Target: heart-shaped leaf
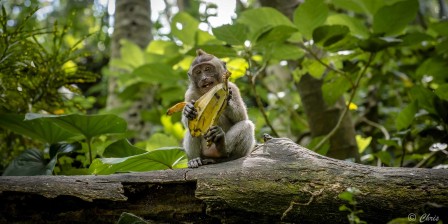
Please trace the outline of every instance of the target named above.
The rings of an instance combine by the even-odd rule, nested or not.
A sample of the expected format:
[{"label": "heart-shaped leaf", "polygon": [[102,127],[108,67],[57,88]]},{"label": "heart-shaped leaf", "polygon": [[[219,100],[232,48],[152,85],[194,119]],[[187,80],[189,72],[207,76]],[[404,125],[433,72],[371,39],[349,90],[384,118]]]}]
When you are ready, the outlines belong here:
[{"label": "heart-shaped leaf", "polygon": [[186,163],[187,161],[185,152],[179,147],[165,147],[167,148],[162,148],[134,156],[131,156],[123,158],[107,158],[95,159],[91,165],[89,169],[92,174],[100,174],[104,175],[111,174],[117,172],[139,172],[157,170],[171,169],[176,168],[185,168],[187,167]]}]

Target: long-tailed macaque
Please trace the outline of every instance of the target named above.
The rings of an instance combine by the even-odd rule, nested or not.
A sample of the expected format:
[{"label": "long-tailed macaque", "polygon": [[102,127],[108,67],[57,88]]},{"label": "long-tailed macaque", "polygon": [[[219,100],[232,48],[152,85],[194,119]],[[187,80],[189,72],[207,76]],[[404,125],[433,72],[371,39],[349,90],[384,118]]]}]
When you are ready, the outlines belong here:
[{"label": "long-tailed macaque", "polygon": [[[212,126],[204,136],[198,137],[192,137],[189,131],[185,134],[183,144],[189,160],[188,167],[195,168],[208,163],[222,162],[236,159],[248,155],[255,145],[254,130],[254,125],[248,118],[246,107],[240,95],[238,87],[233,83],[229,82],[229,96],[228,103],[216,126]],[[213,87],[219,83],[223,82],[223,74],[227,71],[226,64],[218,58],[199,49],[197,55],[188,72],[190,83],[188,89],[185,94],[185,101],[188,102],[183,111],[182,122],[188,131],[188,121],[193,119],[198,115],[197,111],[194,107],[194,102]],[[207,144],[208,140],[212,144]]]}]

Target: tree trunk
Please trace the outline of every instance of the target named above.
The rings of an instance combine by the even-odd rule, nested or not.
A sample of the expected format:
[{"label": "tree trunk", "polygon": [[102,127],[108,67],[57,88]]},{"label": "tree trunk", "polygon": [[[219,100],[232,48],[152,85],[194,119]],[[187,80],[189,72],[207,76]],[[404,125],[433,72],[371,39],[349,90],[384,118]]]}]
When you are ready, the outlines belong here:
[{"label": "tree trunk", "polygon": [[[312,137],[326,136],[335,126],[340,115],[343,111],[345,106],[345,101],[343,97],[338,100],[335,105],[327,105],[322,94],[322,80],[316,79],[309,75],[304,75],[296,85],[299,91],[306,114]],[[349,113],[344,117],[340,126],[334,135],[330,139],[330,148],[327,155],[333,158],[340,159],[354,158],[355,161],[359,161],[359,156],[358,149],[355,137],[356,134],[353,122]],[[275,8],[292,20],[294,11],[299,5],[303,1],[299,0],[290,1],[280,0],[276,0],[272,1],[268,0],[259,0],[262,6],[266,6]],[[295,62],[291,62],[291,70],[293,70],[297,67]]]},{"label": "tree trunk", "polygon": [[[152,39],[151,30],[151,15],[150,0],[116,0],[115,4],[114,27],[114,31],[111,40],[111,58],[119,58],[121,45],[120,42],[122,39],[126,39],[135,43],[143,49],[147,46]],[[140,113],[144,109],[149,107],[153,102],[153,92],[150,88],[147,92],[143,93],[139,100],[134,101],[130,107],[122,116],[128,123],[128,128],[136,133],[136,140],[145,140],[149,135],[149,124],[142,121]],[[107,108],[110,109],[118,107],[124,103],[119,99],[117,90],[119,89],[115,78],[110,76],[109,80],[108,93]],[[111,71],[115,70],[111,65]]]},{"label": "tree trunk", "polygon": [[235,223],[240,222],[263,223],[293,222],[308,223],[347,223],[347,212],[337,210],[340,206],[347,203],[337,197],[349,187],[360,189],[361,193],[355,197],[358,209],[362,209],[364,213],[358,214],[360,218],[370,223],[384,223],[397,217],[407,217],[412,213],[419,215],[429,214],[442,220],[448,220],[448,171],[430,169],[373,167],[337,160],[322,156],[304,148],[288,139],[271,139],[263,145],[259,145],[255,151],[247,157],[229,162],[192,169],[172,170],[104,176],[44,176],[22,177],[0,177],[0,223],[28,222],[39,223],[59,223],[72,222],[109,223],[116,222],[122,212],[129,212],[153,222]]}]

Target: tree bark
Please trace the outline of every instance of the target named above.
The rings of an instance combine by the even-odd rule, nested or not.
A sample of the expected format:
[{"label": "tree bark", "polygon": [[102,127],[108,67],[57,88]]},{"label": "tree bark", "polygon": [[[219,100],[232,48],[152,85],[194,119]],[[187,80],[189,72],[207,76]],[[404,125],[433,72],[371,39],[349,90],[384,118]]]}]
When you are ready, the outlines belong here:
[{"label": "tree bark", "polygon": [[[150,0],[116,0],[115,4],[114,27],[114,31],[111,40],[111,58],[120,58],[121,40],[126,39],[135,43],[143,49],[147,46],[152,39],[151,29],[152,25],[150,20],[151,14]],[[143,122],[140,113],[143,110],[153,104],[153,93],[152,89],[148,89],[138,100],[134,101],[130,107],[122,116],[128,122],[128,128],[136,133],[135,138],[137,140],[143,140],[149,137],[150,131],[150,126],[147,122]],[[119,88],[115,77],[109,77],[107,107],[109,109],[118,107],[123,104],[122,100],[118,97],[118,90]],[[111,66],[111,70],[113,71],[116,69]]]},{"label": "tree bark", "polygon": [[[300,82],[296,83],[305,111],[310,129],[311,135],[313,137],[325,136],[327,134],[336,126],[337,121],[345,106],[345,101],[342,96],[334,105],[327,105],[323,97],[322,90],[321,88],[323,81],[312,77],[313,76],[307,74],[301,78]],[[344,117],[340,126],[335,133],[330,139],[330,148],[327,155],[333,158],[342,159],[352,158],[356,161],[359,161],[359,156],[358,149],[355,137],[356,132],[349,112]],[[277,9],[290,19],[292,20],[294,11],[303,1],[299,0],[288,1],[282,0],[259,0],[262,6],[272,7]],[[291,62],[291,70],[294,70],[297,66],[297,62]]]},{"label": "tree bark", "polygon": [[58,223],[73,222],[106,223],[116,222],[122,212],[129,212],[153,222],[234,223],[238,222],[265,223],[290,222],[309,223],[347,223],[347,212],[337,210],[340,206],[347,203],[337,197],[349,187],[355,187],[362,192],[355,197],[357,204],[357,208],[365,211],[358,216],[369,223],[384,223],[397,217],[407,217],[411,213],[419,215],[430,214],[442,220],[448,220],[448,171],[430,169],[371,167],[324,157],[294,143],[290,139],[271,139],[264,144],[257,146],[256,150],[247,157],[225,163],[204,166],[197,169],[185,169],[102,176],[44,176],[22,177],[0,177],[0,223],[32,222],[37,223]]}]

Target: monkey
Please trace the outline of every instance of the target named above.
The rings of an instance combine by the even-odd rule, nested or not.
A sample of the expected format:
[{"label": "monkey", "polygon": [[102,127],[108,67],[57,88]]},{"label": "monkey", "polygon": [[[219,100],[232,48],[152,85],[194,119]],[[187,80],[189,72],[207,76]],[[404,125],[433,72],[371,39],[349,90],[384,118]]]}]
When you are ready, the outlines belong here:
[{"label": "monkey", "polygon": [[[187,130],[183,140],[183,146],[188,156],[188,168],[196,168],[203,165],[228,161],[243,157],[249,154],[255,145],[255,128],[253,123],[249,120],[246,107],[241,97],[238,87],[232,82],[228,81],[229,92],[229,96],[226,107],[219,119],[216,126],[211,126],[204,136],[196,137],[192,137],[188,129],[188,121],[194,119],[198,116],[198,112],[194,106],[194,102],[216,85],[224,82],[223,74],[228,71],[225,63],[213,55],[207,53],[200,49],[197,49],[197,56],[193,61],[187,73],[189,78],[189,85],[185,95],[185,101],[187,103],[183,110],[182,121]],[[211,141],[211,145],[206,143]]]}]

